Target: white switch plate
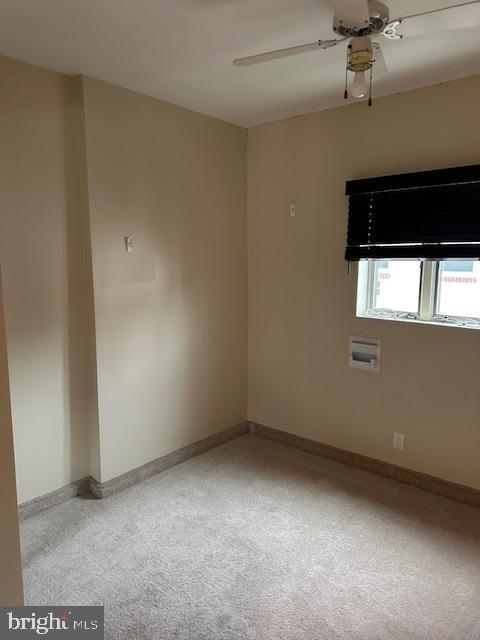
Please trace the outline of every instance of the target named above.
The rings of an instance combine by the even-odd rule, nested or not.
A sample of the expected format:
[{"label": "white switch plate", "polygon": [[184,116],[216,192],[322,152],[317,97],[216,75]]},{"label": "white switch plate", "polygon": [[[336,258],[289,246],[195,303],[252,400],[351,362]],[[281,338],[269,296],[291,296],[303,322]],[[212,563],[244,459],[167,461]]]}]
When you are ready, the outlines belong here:
[{"label": "white switch plate", "polygon": [[403,433],[395,432],[393,434],[393,448],[400,450],[404,450],[404,441],[405,437]]},{"label": "white switch plate", "polygon": [[290,217],[295,217],[296,213],[296,205],[295,203],[291,203],[289,207]]}]

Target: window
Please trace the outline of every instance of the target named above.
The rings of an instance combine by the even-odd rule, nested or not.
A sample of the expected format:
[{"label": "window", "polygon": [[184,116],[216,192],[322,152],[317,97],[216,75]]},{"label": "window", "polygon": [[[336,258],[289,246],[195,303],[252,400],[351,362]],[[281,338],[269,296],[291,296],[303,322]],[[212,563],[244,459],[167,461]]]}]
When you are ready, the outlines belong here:
[{"label": "window", "polygon": [[357,316],[362,316],[476,328],[480,328],[480,164],[413,173],[352,180],[346,181],[346,194],[348,198],[348,219],[345,258],[348,262],[358,262]]},{"label": "window", "polygon": [[480,260],[446,260],[442,261],[430,260],[389,259],[371,260],[359,260],[357,303],[357,316],[426,322],[476,328],[480,328]]}]

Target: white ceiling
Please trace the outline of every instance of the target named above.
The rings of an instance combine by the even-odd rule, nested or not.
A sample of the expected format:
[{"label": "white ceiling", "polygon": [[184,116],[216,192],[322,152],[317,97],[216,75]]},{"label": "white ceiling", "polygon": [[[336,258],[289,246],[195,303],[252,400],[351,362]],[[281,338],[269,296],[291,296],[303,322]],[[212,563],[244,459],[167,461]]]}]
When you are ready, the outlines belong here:
[{"label": "white ceiling", "polygon": [[[315,51],[250,67],[233,67],[233,58],[332,37],[333,13],[326,0],[0,0],[0,53],[12,57],[69,74],[84,74],[181,105],[240,125],[247,126],[344,104],[343,93],[345,50],[342,46],[323,51]],[[480,26],[471,28],[394,41],[380,38],[390,73],[375,83],[373,95],[383,95],[460,77],[480,73]],[[391,18],[460,2],[455,0],[388,0]]]}]

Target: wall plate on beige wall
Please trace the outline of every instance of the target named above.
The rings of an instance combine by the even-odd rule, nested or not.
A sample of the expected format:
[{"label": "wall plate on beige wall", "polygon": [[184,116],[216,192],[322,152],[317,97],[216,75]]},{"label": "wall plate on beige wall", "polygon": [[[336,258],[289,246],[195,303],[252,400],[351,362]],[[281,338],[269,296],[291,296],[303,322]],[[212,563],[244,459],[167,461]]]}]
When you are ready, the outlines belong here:
[{"label": "wall plate on beige wall", "polygon": [[379,372],[380,368],[381,341],[376,339],[350,336],[349,349],[349,367],[358,368],[374,372]]}]

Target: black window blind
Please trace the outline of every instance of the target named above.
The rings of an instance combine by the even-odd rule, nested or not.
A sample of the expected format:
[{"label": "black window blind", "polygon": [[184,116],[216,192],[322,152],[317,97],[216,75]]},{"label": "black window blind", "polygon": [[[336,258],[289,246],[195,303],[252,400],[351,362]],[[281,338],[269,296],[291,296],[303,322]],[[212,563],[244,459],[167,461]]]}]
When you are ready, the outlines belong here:
[{"label": "black window blind", "polygon": [[458,258],[480,258],[480,165],[463,167],[350,181],[346,183],[346,192],[349,198],[349,208],[347,242],[345,260],[354,261],[364,258],[428,258],[435,259]]}]

